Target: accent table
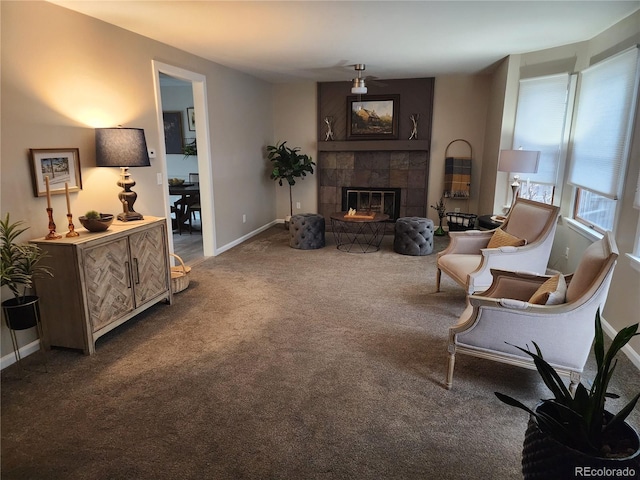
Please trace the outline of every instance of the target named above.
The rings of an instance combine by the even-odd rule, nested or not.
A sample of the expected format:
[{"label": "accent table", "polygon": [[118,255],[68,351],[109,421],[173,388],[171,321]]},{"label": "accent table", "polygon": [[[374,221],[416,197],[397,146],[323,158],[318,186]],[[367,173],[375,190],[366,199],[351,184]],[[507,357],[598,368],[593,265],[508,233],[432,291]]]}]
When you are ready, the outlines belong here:
[{"label": "accent table", "polygon": [[333,234],[337,247],[339,250],[351,253],[354,248],[357,250],[352,253],[370,253],[378,251],[384,235],[386,226],[385,222],[389,219],[389,215],[380,213],[376,213],[371,217],[367,218],[360,216],[354,218],[345,214],[348,212],[334,212],[330,216]]}]

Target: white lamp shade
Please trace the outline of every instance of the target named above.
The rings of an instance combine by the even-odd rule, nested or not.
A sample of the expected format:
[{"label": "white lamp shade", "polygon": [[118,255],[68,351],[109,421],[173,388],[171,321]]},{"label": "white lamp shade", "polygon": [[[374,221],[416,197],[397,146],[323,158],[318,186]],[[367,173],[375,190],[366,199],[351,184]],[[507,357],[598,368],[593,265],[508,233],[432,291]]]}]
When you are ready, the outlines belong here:
[{"label": "white lamp shade", "polygon": [[538,169],[540,155],[540,151],[520,150],[501,150],[500,152],[498,166],[498,171],[506,172],[525,173],[537,173]]}]

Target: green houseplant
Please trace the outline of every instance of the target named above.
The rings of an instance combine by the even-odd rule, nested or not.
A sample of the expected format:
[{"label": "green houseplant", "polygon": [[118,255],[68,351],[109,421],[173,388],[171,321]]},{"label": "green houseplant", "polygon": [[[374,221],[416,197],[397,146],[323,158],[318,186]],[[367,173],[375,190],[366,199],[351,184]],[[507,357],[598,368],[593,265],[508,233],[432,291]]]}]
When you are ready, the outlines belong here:
[{"label": "green houseplant", "polygon": [[516,347],[533,358],[537,371],[555,398],[543,400],[533,410],[509,396],[496,392],[496,396],[506,404],[522,409],[531,415],[523,449],[523,472],[525,478],[563,478],[567,475],[575,475],[575,468],[633,468],[640,472],[640,436],[625,420],[635,407],[640,395],[636,394],[617,414],[611,414],[605,408],[606,398],[618,398],[618,394],[608,393],[608,386],[617,364],[616,355],[638,332],[638,324],[631,325],[619,331],[606,352],[599,309],[596,313],[594,351],[598,371],[589,390],[580,382],[573,396],[554,369],[545,361],[537,344],[533,342],[536,352]]},{"label": "green houseplant", "polygon": [[1,286],[7,286],[15,297],[2,302],[2,306],[5,313],[5,318],[8,327],[14,330],[21,330],[35,326],[37,319],[37,296],[27,294],[33,285],[33,278],[38,275],[46,275],[53,276],[51,270],[39,262],[47,255],[39,246],[27,243],[23,244],[17,243],[17,238],[29,228],[22,226],[24,222],[20,221],[11,223],[9,213],[0,222],[0,266]]},{"label": "green houseplant", "polygon": [[307,173],[313,174],[313,167],[315,164],[310,156],[299,153],[300,147],[290,148],[286,146],[286,141],[283,142],[275,145],[267,145],[268,158],[272,163],[272,170],[269,178],[278,181],[280,186],[284,185],[282,180],[286,180],[289,186],[290,206],[290,216],[294,215],[293,214],[292,186],[296,184],[296,178],[306,177]]}]

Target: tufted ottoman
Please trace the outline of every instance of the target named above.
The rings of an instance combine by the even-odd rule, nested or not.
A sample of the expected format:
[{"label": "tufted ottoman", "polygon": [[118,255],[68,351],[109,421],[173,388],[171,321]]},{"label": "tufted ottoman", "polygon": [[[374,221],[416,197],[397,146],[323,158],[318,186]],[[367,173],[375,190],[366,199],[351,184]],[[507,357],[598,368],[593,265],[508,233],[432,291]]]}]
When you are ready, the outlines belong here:
[{"label": "tufted ottoman", "polygon": [[394,251],[401,254],[419,256],[431,254],[433,250],[433,239],[434,225],[431,219],[416,217],[402,217],[397,219],[395,224]]},{"label": "tufted ottoman", "polygon": [[317,249],[325,246],[325,220],[323,215],[306,213],[307,214],[299,214],[292,216],[289,225],[290,243],[290,247],[304,250]]}]

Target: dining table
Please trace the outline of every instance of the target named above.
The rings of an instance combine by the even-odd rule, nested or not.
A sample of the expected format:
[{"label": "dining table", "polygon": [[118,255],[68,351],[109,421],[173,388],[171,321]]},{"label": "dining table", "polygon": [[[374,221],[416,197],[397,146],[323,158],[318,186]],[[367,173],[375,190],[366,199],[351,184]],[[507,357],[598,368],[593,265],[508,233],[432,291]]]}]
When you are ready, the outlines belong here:
[{"label": "dining table", "polygon": [[194,202],[193,198],[196,198],[195,203],[199,204],[200,202],[199,198],[200,192],[199,183],[186,183],[169,185],[169,196],[180,196],[180,199],[174,202],[174,209],[176,217],[172,222],[173,228],[178,230],[181,234],[182,229],[194,230],[191,225],[190,218],[192,212],[189,207],[190,203]]}]

